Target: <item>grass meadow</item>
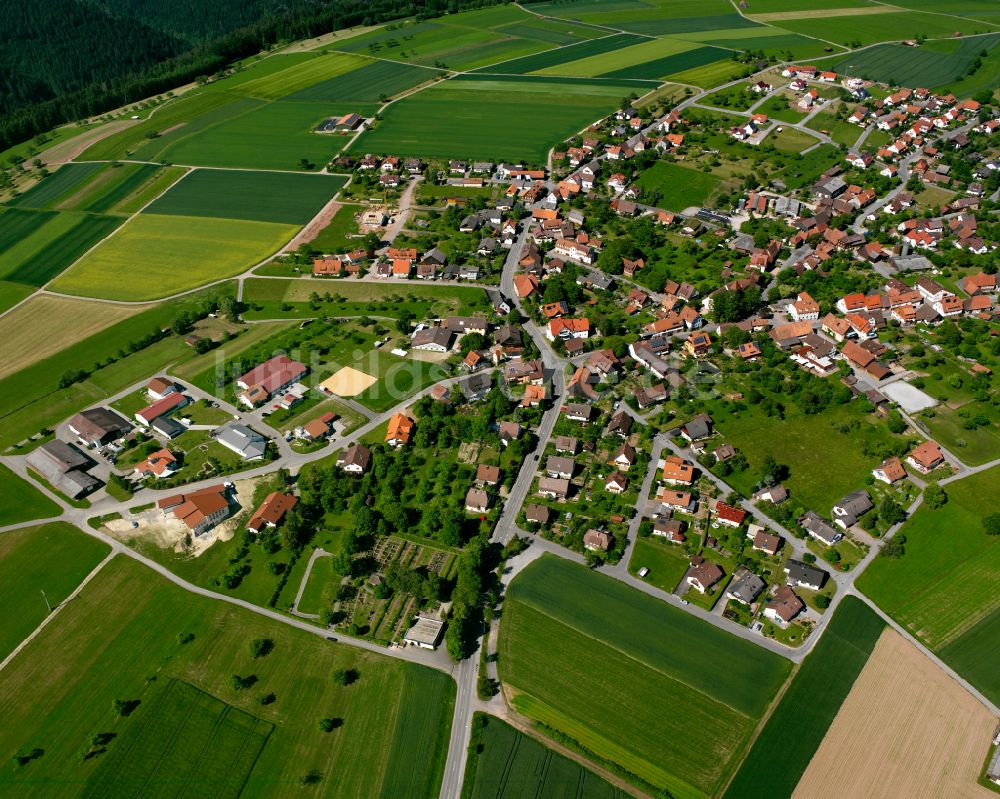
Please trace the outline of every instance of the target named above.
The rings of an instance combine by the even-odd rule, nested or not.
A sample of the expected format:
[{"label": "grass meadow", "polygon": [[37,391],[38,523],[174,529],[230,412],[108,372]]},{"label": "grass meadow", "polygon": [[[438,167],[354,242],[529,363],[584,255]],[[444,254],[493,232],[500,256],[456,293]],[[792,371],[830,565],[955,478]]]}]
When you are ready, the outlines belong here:
[{"label": "grass meadow", "polygon": [[[587,76],[586,62],[590,62],[605,54],[613,54],[610,60],[613,64],[619,51],[651,40],[631,34],[615,34],[573,44],[531,55],[480,68],[478,72],[510,74],[526,74],[533,73]],[[580,70],[574,70],[572,65],[578,62],[583,62]],[[670,47],[669,43],[661,47]],[[600,74],[596,72],[588,74]]]},{"label": "grass meadow", "polygon": [[383,120],[356,141],[352,152],[391,152],[406,156],[480,158],[522,160],[537,164],[545,163],[548,151],[552,145],[617,107],[619,100],[635,88],[627,84],[548,78],[518,80],[478,75],[465,76],[440,83],[391,105],[385,111]]},{"label": "grass meadow", "polygon": [[240,273],[275,252],[294,235],[298,226],[283,224],[193,216],[142,214],[132,219],[120,230],[60,277],[53,285],[54,290],[74,295],[136,301],[149,300],[173,294]]},{"label": "grass meadow", "polygon": [[341,105],[354,102],[363,103],[379,102],[382,96],[392,97],[435,77],[441,73],[436,70],[389,61],[373,60],[366,59],[361,67],[349,73],[308,86],[292,94],[289,99],[296,100],[329,102]]},{"label": "grass meadow", "polygon": [[885,623],[858,599],[847,595],[840,604],[818,644],[798,669],[780,702],[768,719],[724,795],[724,799],[774,799],[790,797],[876,644]]},{"label": "grass meadow", "polygon": [[956,32],[967,34],[995,32],[996,28],[987,23],[945,14],[904,11],[881,13],[866,13],[870,10],[866,7],[862,15],[821,15],[804,18],[779,18],[771,20],[785,29],[838,44],[847,45],[852,42],[859,42],[863,45],[897,41],[904,39],[915,39],[921,35],[931,38],[949,38]]},{"label": "grass meadow", "polygon": [[637,179],[638,185],[647,191],[660,191],[659,204],[666,208],[679,212],[690,206],[701,206],[718,189],[722,182],[721,178],[713,174],[693,170],[667,161],[657,161]]},{"label": "grass meadow", "polygon": [[346,178],[338,176],[238,170],[197,169],[188,174],[148,207],[145,213],[152,214],[206,217],[303,225],[312,219],[346,182]]},{"label": "grass meadow", "polygon": [[[789,664],[777,656],[614,581],[573,564],[546,556],[527,567],[508,590],[499,646],[501,679],[515,691],[514,706],[526,715],[562,732],[586,749],[612,761],[640,779],[680,797],[701,797],[714,791],[788,673]],[[572,664],[587,663],[585,670]]]},{"label": "grass meadow", "polygon": [[35,290],[35,288],[21,284],[0,280],[0,313],[8,310],[31,295]]},{"label": "grass meadow", "polygon": [[500,799],[504,797],[558,797],[562,799],[626,799],[628,794],[606,782],[574,761],[549,749],[536,740],[512,727],[498,718],[484,714],[476,714],[473,735],[478,738],[468,755],[462,795],[463,799]]},{"label": "grass meadow", "polygon": [[858,587],[884,610],[936,652],[955,641],[958,648],[957,640],[1000,607],[1000,596],[995,589],[1000,573],[1000,537],[986,535],[982,527],[982,518],[988,511],[982,500],[1000,490],[1000,470],[991,469],[946,486],[948,502],[939,509],[920,508],[899,532],[906,537],[905,554],[897,559],[877,558],[858,579]]},{"label": "grass meadow", "polygon": [[[260,797],[300,791],[303,777],[314,770],[318,775],[317,792],[345,797],[436,796],[446,750],[455,683],[446,675],[328,641],[227,604],[190,595],[131,560],[120,556],[109,563],[79,597],[0,674],[0,688],[8,698],[0,741],[3,751],[39,748],[44,754],[21,769],[8,757],[0,766],[0,780],[21,797],[134,795],[134,781],[157,777],[155,751],[173,757],[189,752],[182,766],[202,770],[207,778],[224,776],[224,765],[249,772],[240,797]],[[203,717],[190,732],[193,739],[203,736],[207,717],[217,709],[226,735],[208,738],[211,757],[196,757],[206,749],[172,737],[181,727],[177,701],[162,702],[173,680],[191,687],[187,708]],[[245,728],[273,729],[251,768],[230,743],[242,734],[250,747],[258,739]],[[253,660],[248,644],[258,637],[273,641],[271,654]],[[358,681],[345,687],[334,684],[330,674],[337,669],[356,670]],[[113,734],[101,755],[83,758],[99,733]],[[115,698],[139,703],[127,718],[118,717],[111,707]],[[249,688],[237,691],[229,680],[233,674],[255,678]],[[328,733],[317,726],[324,716],[342,720],[342,725]]]},{"label": "grass meadow", "polygon": [[652,538],[637,538],[628,567],[630,572],[635,575],[644,567],[649,569],[649,573],[642,579],[664,591],[673,592],[688,570],[689,560],[686,550],[678,545],[668,543]]},{"label": "grass meadow", "polygon": [[[48,614],[43,593],[54,608],[72,593],[86,576],[110,551],[109,547],[66,523],[55,522],[40,526],[5,532],[0,538],[0,595],[8,616],[0,632],[0,661],[4,658],[40,624]],[[0,466],[0,478],[3,482],[5,496],[17,497],[8,491],[11,486],[8,469]],[[34,497],[27,497],[21,493],[23,503],[38,505]]]},{"label": "grass meadow", "polygon": [[57,516],[61,514],[61,508],[34,487],[5,466],[0,464],[0,524],[2,526]]},{"label": "grass meadow", "polygon": [[[380,284],[353,282],[347,280],[281,279],[248,278],[244,284],[244,302],[252,307],[244,315],[245,319],[294,318],[325,316],[363,316],[396,318],[404,311],[410,311],[417,318],[455,314],[482,312],[488,308],[488,299],[483,289],[473,287],[437,286],[392,283]],[[314,292],[322,299],[314,308],[309,299]],[[331,296],[328,302],[325,297],[328,292]]]}]

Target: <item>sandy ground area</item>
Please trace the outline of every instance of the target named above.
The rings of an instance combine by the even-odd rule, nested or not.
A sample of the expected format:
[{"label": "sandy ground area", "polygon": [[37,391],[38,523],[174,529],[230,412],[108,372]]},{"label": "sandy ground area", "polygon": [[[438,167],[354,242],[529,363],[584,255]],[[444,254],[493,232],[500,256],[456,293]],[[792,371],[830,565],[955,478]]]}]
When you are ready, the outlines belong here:
[{"label": "sandy ground area", "polygon": [[342,368],[320,384],[323,388],[336,395],[344,397],[350,397],[360,394],[376,382],[378,378],[354,368],[349,366]]},{"label": "sandy ground area", "polygon": [[792,799],[862,799],[941,799],[995,799],[995,794],[976,783],[998,721],[989,711],[911,644],[892,629],[886,629],[795,790]]}]

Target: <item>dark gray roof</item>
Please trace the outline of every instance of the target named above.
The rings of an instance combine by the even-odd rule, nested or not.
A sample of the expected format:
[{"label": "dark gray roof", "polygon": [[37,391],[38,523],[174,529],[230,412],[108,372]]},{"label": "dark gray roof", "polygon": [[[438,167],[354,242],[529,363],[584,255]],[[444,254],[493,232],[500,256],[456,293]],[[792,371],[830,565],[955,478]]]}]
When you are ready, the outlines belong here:
[{"label": "dark gray roof", "polygon": [[788,576],[788,583],[811,585],[814,586],[822,586],[825,580],[828,575],[824,570],[808,565],[796,559],[789,559],[786,563],[784,570]]},{"label": "dark gray roof", "polygon": [[746,604],[750,604],[763,591],[766,586],[765,582],[757,575],[744,567],[740,567],[735,573],[726,593],[733,598]]}]

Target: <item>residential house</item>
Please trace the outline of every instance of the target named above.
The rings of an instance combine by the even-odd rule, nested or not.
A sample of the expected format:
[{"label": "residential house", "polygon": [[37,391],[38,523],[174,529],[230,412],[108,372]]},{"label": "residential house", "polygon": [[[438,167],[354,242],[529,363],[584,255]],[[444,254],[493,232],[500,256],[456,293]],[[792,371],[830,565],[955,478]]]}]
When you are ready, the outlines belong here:
[{"label": "residential house", "polygon": [[370,463],[372,454],[370,449],[360,444],[352,444],[338,457],[337,466],[349,474],[362,474],[367,470]]},{"label": "residential house", "polygon": [[873,476],[877,479],[887,484],[891,485],[907,478],[907,473],[901,460],[897,457],[890,457],[885,460],[877,467],[872,472]]},{"label": "residential house", "polygon": [[274,491],[270,493],[251,517],[247,525],[248,530],[256,534],[267,528],[275,528],[281,524],[287,513],[298,504],[298,498],[292,494]]},{"label": "residential house", "polygon": [[469,513],[485,513],[488,509],[490,501],[489,496],[485,490],[474,488],[470,488],[467,493],[465,499],[465,510]]},{"label": "residential house", "polygon": [[814,512],[810,510],[805,513],[798,521],[799,525],[812,537],[827,546],[832,546],[843,538],[843,533],[837,530],[819,516]]},{"label": "residential house", "polygon": [[135,417],[139,424],[145,427],[150,426],[154,420],[168,415],[188,404],[188,397],[180,392],[168,394],[150,405],[136,412]]},{"label": "residential house", "polygon": [[866,490],[860,489],[847,495],[832,508],[835,523],[846,530],[856,524],[859,518],[874,508],[874,504]]},{"label": "residential house", "polygon": [[933,440],[928,440],[916,447],[906,458],[906,462],[923,474],[927,474],[945,463],[944,455],[939,444]]},{"label": "residential house", "polygon": [[301,379],[309,371],[306,366],[282,354],[269,359],[243,375],[237,381],[237,386],[244,391],[238,396],[240,402],[252,409],[264,403],[273,396],[282,392]]},{"label": "residential house", "polygon": [[704,594],[724,577],[724,572],[720,566],[710,562],[699,556],[695,556],[692,560],[685,579],[687,583],[701,593]]},{"label": "residential house", "polygon": [[820,590],[823,586],[828,575],[824,570],[814,567],[791,557],[786,563],[783,570],[787,576],[786,581],[791,586],[803,587],[813,590]]},{"label": "residential house", "polygon": [[734,573],[725,593],[726,598],[748,605],[752,604],[755,600],[766,588],[766,583],[757,575],[745,567],[740,566]]},{"label": "residential house", "polygon": [[239,455],[244,461],[258,460],[264,458],[268,442],[265,437],[243,424],[234,422],[213,432],[215,439],[223,446]]},{"label": "residential house", "polygon": [[136,476],[140,479],[151,478],[163,478],[172,475],[179,467],[178,458],[165,448],[152,453],[143,461],[136,465],[135,470]]},{"label": "residential house", "polygon": [[551,499],[567,499],[570,489],[570,480],[562,478],[540,477],[537,494],[548,497]]},{"label": "residential house", "polygon": [[397,412],[390,418],[385,438],[385,441],[389,446],[397,448],[406,444],[410,441],[415,424],[414,421],[402,413]]},{"label": "residential house", "polygon": [[611,536],[608,532],[594,529],[589,529],[584,535],[583,542],[586,549],[593,551],[608,551],[612,540]]},{"label": "residential house", "polygon": [[773,598],[765,605],[764,616],[780,627],[784,628],[804,609],[804,604],[795,594],[793,590],[787,585],[777,587]]}]

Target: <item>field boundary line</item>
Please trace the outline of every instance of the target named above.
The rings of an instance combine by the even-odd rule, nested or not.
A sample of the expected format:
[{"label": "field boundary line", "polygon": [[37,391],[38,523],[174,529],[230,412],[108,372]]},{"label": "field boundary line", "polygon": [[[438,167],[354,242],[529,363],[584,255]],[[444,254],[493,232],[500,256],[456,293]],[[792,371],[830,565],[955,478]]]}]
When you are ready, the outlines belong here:
[{"label": "field boundary line", "polygon": [[67,605],[79,595],[86,586],[119,552],[118,547],[112,547],[111,552],[88,573],[74,590],[52,610],[32,632],[0,662],[0,671],[4,670],[25,647],[41,633],[44,629],[61,611]]},{"label": "field boundary line", "polygon": [[664,677],[688,688],[708,700],[729,709],[739,716],[748,720],[753,720],[753,716],[733,707],[723,700],[705,693],[705,691],[690,684],[684,680],[669,674],[657,667],[626,652],[614,645],[580,629],[574,625],[561,620],[530,603],[515,597],[513,601],[518,602],[559,624],[566,627],[595,642],[650,670],[659,674]]}]

